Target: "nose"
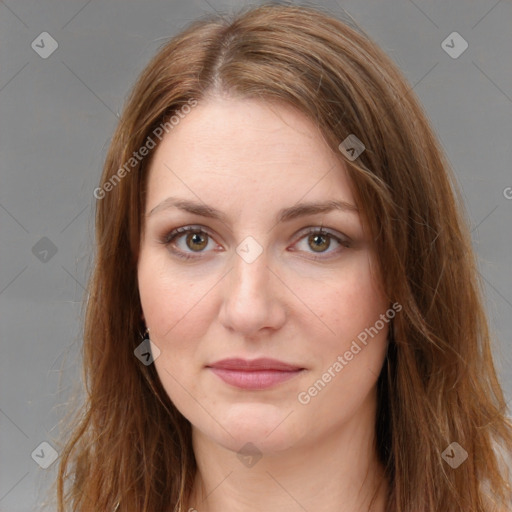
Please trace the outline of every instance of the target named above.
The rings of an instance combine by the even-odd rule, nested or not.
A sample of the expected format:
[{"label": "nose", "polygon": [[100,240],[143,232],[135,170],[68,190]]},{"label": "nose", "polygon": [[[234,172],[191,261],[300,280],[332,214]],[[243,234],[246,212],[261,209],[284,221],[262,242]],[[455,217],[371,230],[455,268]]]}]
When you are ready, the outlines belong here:
[{"label": "nose", "polygon": [[232,259],[233,267],[226,277],[223,292],[223,300],[219,315],[219,320],[228,330],[246,337],[252,337],[263,331],[279,329],[284,323],[286,319],[286,308],[282,298],[282,285],[279,280],[269,268],[265,251],[256,260],[249,263],[236,253]]}]

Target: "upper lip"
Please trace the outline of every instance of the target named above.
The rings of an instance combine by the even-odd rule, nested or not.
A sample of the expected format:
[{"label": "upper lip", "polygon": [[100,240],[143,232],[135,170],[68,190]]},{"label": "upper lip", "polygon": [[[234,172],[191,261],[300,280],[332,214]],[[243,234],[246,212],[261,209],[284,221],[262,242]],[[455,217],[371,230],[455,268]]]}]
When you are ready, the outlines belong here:
[{"label": "upper lip", "polygon": [[239,358],[227,358],[208,365],[206,366],[213,368],[217,368],[229,370],[246,371],[268,370],[285,371],[295,371],[303,369],[302,367],[274,359],[268,358],[261,358],[250,360]]}]

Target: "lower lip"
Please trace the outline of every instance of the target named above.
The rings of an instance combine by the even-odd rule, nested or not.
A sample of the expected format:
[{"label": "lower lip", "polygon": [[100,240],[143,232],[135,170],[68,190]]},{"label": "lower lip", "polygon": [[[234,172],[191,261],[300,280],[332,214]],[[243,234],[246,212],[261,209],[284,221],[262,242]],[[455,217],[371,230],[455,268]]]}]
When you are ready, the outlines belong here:
[{"label": "lower lip", "polygon": [[300,374],[303,370],[288,371],[272,370],[251,371],[231,370],[210,367],[210,370],[228,384],[242,389],[259,390],[269,388],[278,384],[286,381]]}]

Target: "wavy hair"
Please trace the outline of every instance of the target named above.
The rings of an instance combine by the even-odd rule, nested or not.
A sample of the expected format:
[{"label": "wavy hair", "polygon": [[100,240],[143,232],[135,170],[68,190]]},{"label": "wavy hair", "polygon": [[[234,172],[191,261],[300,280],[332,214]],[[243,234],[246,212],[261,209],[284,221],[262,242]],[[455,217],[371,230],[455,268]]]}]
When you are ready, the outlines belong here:
[{"label": "wavy hair", "polygon": [[[188,103],[219,95],[290,104],[316,124],[337,157],[345,163],[355,190],[356,202],[375,243],[384,289],[389,297],[404,307],[394,319],[387,356],[378,380],[377,449],[389,483],[388,512],[485,512],[511,510],[512,494],[510,474],[497,447],[506,453],[512,453],[512,426],[493,361],[489,329],[465,209],[453,172],[414,92],[390,58],[356,25],[309,6],[261,5],[231,15],[202,17],[164,44],[139,77],[123,111],[106,158],[100,186],[108,192],[96,202],[96,254],[89,282],[83,337],[84,398],[66,431],[55,485],[59,510],[139,512],[178,510],[185,505],[197,469],[191,442],[191,425],[175,407],[159,381],[154,365],[144,366],[134,355],[144,329],[137,285],[137,265],[151,152],[113,183],[112,178],[146,142],[154,130]],[[468,459],[455,470],[446,463],[441,454],[454,440],[468,452]],[[366,150],[355,160],[349,159],[337,146],[353,133],[364,143]]]}]

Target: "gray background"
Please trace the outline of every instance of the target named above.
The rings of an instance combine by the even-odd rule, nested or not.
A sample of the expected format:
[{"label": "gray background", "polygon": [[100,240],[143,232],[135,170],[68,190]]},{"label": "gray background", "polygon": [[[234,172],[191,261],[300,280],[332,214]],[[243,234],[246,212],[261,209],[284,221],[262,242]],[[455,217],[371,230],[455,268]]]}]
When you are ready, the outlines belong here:
[{"label": "gray background", "polygon": [[[235,9],[248,3],[234,0],[152,1],[44,0],[24,1],[0,0],[0,121],[1,161],[0,218],[1,228],[0,265],[1,348],[0,367],[0,511],[38,511],[41,497],[54,476],[57,462],[43,470],[30,456],[42,442],[59,436],[57,426],[73,383],[81,383],[79,354],[84,285],[92,263],[94,192],[118,114],[134,80],[161,44],[195,17],[211,11]],[[512,46],[512,6],[510,1],[480,0],[439,1],[380,0],[318,1],[335,15],[345,9],[396,62],[423,103],[452,164],[465,199],[480,271],[486,287],[486,303],[495,339],[495,355],[507,398],[512,405],[512,273],[510,268],[512,200],[512,115],[512,61],[510,57]],[[455,60],[446,53],[440,44],[455,30],[468,42],[468,49]],[[46,31],[59,43],[56,51],[44,59],[30,45]]]}]

